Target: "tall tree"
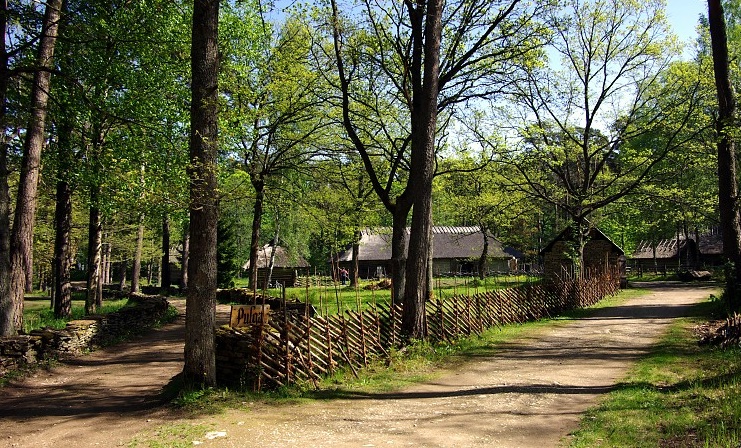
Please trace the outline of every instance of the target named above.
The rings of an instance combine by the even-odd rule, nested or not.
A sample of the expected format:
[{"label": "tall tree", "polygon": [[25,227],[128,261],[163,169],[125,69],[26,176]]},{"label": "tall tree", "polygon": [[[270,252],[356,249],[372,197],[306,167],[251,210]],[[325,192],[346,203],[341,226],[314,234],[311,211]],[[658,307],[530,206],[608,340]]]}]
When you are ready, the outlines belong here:
[{"label": "tall tree", "polygon": [[422,338],[426,336],[425,303],[432,293],[428,288],[428,264],[430,260],[432,229],[432,184],[435,172],[435,158],[438,105],[441,38],[442,32],[443,0],[430,0],[428,3],[405,1],[412,27],[411,85],[412,89],[411,130],[412,135],[410,173],[408,182],[416,187],[412,190],[412,215],[407,264],[402,330],[408,338]]},{"label": "tall tree", "polygon": [[714,70],[718,101],[718,119],[717,126],[718,138],[717,147],[720,220],[723,237],[724,256],[734,264],[734,270],[727,280],[726,293],[731,309],[737,309],[739,305],[739,292],[741,288],[741,218],[739,211],[736,150],[734,137],[736,114],[735,96],[731,85],[725,17],[721,0],[708,0],[709,22]]},{"label": "tall tree", "polygon": [[[548,64],[530,66],[527,71],[528,82],[515,85],[517,100],[522,107],[519,119],[508,114],[504,121],[519,123],[520,144],[502,160],[512,166],[513,185],[525,185],[528,193],[559,208],[569,216],[573,230],[573,264],[577,273],[580,269],[583,249],[590,226],[588,219],[594,212],[627,195],[653,172],[653,168],[671,152],[696,136],[687,126],[695,112],[698,99],[698,83],[676,84],[667,79],[667,71],[678,48],[668,29],[662,1],[626,2],[615,0],[569,0],[562,9],[555,10],[550,19],[555,29],[550,48],[561,59]],[[638,146],[630,143],[662,127],[668,138]],[[668,122],[667,108],[680,110],[682,114]]]},{"label": "tall tree", "polygon": [[[46,5],[37,57],[38,68],[35,73],[31,94],[31,115],[24,142],[22,166],[11,237],[10,258],[11,277],[10,282],[9,300],[4,298],[0,303],[9,305],[12,309],[7,311],[13,328],[0,328],[0,334],[14,334],[22,328],[24,292],[31,287],[30,282],[33,263],[32,253],[33,241],[33,231],[36,213],[37,193],[42,148],[45,141],[45,123],[54,52],[63,0],[50,0]],[[0,314],[6,314],[3,309]]]},{"label": "tall tree", "polygon": [[[67,0],[71,9],[65,34],[63,56],[64,87],[73,115],[76,162],[70,175],[87,195],[88,210],[92,218],[87,246],[91,261],[88,265],[90,281],[88,308],[91,312],[101,300],[98,277],[104,277],[108,269],[100,269],[98,259],[110,267],[107,254],[100,254],[97,247],[110,247],[111,239],[125,238],[129,224],[135,226],[137,220],[152,230],[166,214],[174,221],[186,206],[187,127],[182,126],[187,114],[187,62],[186,51],[190,17],[189,8],[181,8],[169,1],[135,2]],[[112,257],[119,257],[122,262],[132,256],[121,249],[132,246],[128,240],[113,245]],[[103,241],[99,222],[105,223],[109,240]],[[138,269],[134,269],[134,284],[138,287]],[[125,209],[124,216],[115,214]]]},{"label": "tall tree", "polygon": [[[349,138],[361,157],[379,198],[394,216],[392,250],[395,291],[404,276],[404,332],[411,338],[424,336],[424,302],[429,294],[427,281],[432,219],[431,195],[439,128],[444,128],[457,115],[474,103],[476,98],[494,98],[512,81],[513,66],[528,61],[542,43],[542,30],[536,18],[551,2],[541,2],[525,7],[522,1],[456,1],[448,3],[421,0],[400,2],[366,1],[360,4],[361,12],[350,19],[350,12],[341,14],[337,1],[333,0],[331,24],[334,63],[337,71],[337,87],[341,93],[342,123]],[[413,208],[408,257],[404,264],[404,232],[409,212]],[[390,162],[380,165],[375,162],[380,154],[391,154]],[[389,110],[401,117],[387,125],[384,120]],[[380,181],[379,166],[385,166],[383,174],[392,173],[387,182]],[[400,177],[404,186],[392,189]],[[405,175],[399,176],[400,168],[407,168]]]},{"label": "tall tree", "polygon": [[9,58],[6,41],[8,20],[8,9],[7,0],[1,0],[0,5],[0,60],[0,131],[3,131],[0,135],[0,337],[15,334],[17,310],[11,298],[10,291],[11,266],[10,261],[10,198],[8,180],[9,171],[8,166],[8,150],[5,136],[6,120],[6,102],[9,80]]},{"label": "tall tree", "polygon": [[56,194],[55,227],[54,258],[53,265],[54,278],[53,283],[54,295],[54,313],[57,318],[70,317],[72,303],[70,275],[72,255],[71,250],[72,214],[72,187],[68,177],[71,170],[72,139],[73,125],[69,114],[65,114],[62,118],[58,127],[57,150],[57,158],[58,162],[57,171]]},{"label": "tall tree", "polygon": [[216,269],[217,226],[218,220],[217,173],[218,40],[219,0],[194,0],[191,53],[192,82],[190,160],[189,172],[191,180],[189,281],[186,303],[186,327],[184,380],[191,385],[205,387],[215,385],[216,380],[215,363],[215,314],[217,274]]},{"label": "tall tree", "polygon": [[170,218],[166,213],[162,219],[162,250],[161,269],[162,277],[160,286],[162,295],[169,295],[169,291],[171,286],[170,251]]},{"label": "tall tree", "polygon": [[[484,239],[484,247],[478,262],[479,277],[483,279],[486,273],[485,269],[488,257],[488,245],[490,237],[495,237],[522,250],[533,243],[523,238],[523,233],[533,230],[522,226],[523,221],[536,222],[536,210],[539,203],[531,201],[519,190],[508,186],[506,180],[497,170],[500,165],[466,157],[451,157],[441,164],[442,170],[448,174],[436,177],[435,199],[436,221],[437,225],[477,225]],[[483,154],[479,157],[485,158]]]},{"label": "tall tree", "polygon": [[137,235],[135,245],[135,251],[132,269],[132,273],[131,292],[139,292],[140,288],[141,263],[144,235],[144,230],[143,217],[140,215],[137,227]]},{"label": "tall tree", "polygon": [[[253,32],[255,17],[248,15],[244,17],[237,17],[238,21],[226,20],[222,29],[229,27],[223,34],[241,36],[242,46],[228,45],[227,58],[222,74],[223,84],[229,106],[223,115],[225,133],[230,136],[242,157],[243,169],[248,174],[254,190],[253,217],[250,248],[249,287],[256,288],[258,251],[262,245],[261,230],[268,192],[291,172],[302,168],[306,162],[323,149],[318,143],[327,124],[318,91],[321,87],[321,76],[309,69],[310,34],[308,25],[295,16],[288,18],[275,38],[269,35],[260,37],[264,42],[262,51],[254,49],[256,42],[244,42],[244,33]],[[246,11],[233,11],[245,16]]]}]

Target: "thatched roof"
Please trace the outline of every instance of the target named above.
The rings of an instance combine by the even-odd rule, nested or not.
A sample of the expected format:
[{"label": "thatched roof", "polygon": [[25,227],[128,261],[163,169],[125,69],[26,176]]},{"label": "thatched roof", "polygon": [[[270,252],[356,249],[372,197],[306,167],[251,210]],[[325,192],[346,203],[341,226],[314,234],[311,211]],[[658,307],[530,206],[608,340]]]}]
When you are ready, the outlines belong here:
[{"label": "thatched roof", "polygon": [[[433,259],[474,259],[480,257],[483,249],[484,238],[478,226],[459,227],[445,226],[434,226],[432,233]],[[362,230],[359,246],[359,261],[385,261],[391,259],[391,246],[392,232],[391,228],[378,228]],[[516,251],[510,248],[504,248],[501,242],[490,236],[488,254],[490,258],[508,259],[515,258],[519,255]],[[352,247],[338,254],[338,261],[343,262],[352,261]]]},{"label": "thatched roof", "polygon": [[715,230],[701,235],[699,237],[699,250],[702,255],[723,255],[723,245],[722,236],[719,231]]},{"label": "thatched roof", "polygon": [[[291,255],[286,248],[281,246],[275,246],[274,268],[302,268],[309,267],[309,263],[304,258],[299,255]],[[258,259],[257,264],[259,269],[268,268],[270,259],[274,246],[270,244],[267,244],[258,250]],[[243,269],[249,269],[249,260],[243,265]]]},{"label": "thatched roof", "polygon": [[[656,243],[656,259],[668,259],[677,258],[687,246],[688,242],[683,236],[678,240],[675,238],[662,240]],[[647,241],[641,241],[637,246],[632,256],[633,259],[654,259],[654,250],[651,242]],[[693,239],[690,244],[694,244]]]},{"label": "thatched roof", "polygon": [[[656,243],[656,259],[669,259],[676,258],[678,254],[687,249],[688,246],[697,247],[697,243],[693,237],[687,238],[683,235],[679,235],[679,239],[675,238],[661,240]],[[723,253],[723,248],[722,235],[716,230],[699,235],[699,252],[703,255],[719,255]],[[633,259],[654,259],[652,243],[648,241],[641,241],[637,246],[632,256]]]}]

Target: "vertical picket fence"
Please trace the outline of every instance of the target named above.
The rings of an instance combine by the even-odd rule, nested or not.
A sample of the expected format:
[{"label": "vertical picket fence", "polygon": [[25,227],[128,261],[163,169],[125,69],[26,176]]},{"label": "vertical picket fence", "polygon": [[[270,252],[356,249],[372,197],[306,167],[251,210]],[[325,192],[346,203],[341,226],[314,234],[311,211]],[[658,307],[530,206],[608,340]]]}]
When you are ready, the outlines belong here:
[{"label": "vertical picket fence", "polygon": [[[217,379],[221,384],[256,390],[270,389],[298,382],[317,382],[321,376],[329,375],[342,366],[348,366],[354,372],[378,358],[388,358],[390,347],[397,347],[402,343],[401,324],[402,308],[391,304],[378,304],[370,309],[327,316],[314,316],[274,312],[266,325],[253,327],[246,330],[222,329],[217,330]],[[580,279],[562,279],[556,287],[548,287],[540,283],[526,285],[468,296],[459,295],[443,300],[438,299],[428,302],[426,308],[426,330],[430,341],[452,341],[460,337],[479,334],[490,328],[555,316],[568,309],[589,306],[619,291],[619,275],[617,271],[611,271]]]}]

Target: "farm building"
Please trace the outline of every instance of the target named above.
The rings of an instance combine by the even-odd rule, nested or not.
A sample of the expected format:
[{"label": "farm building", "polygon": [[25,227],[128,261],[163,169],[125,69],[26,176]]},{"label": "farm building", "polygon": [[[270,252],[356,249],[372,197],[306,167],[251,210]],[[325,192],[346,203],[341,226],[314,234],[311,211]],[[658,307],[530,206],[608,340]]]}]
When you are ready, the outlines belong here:
[{"label": "farm building", "polygon": [[[583,252],[584,272],[594,269],[602,269],[608,266],[618,266],[621,270],[621,278],[624,278],[625,260],[625,252],[599,229],[592,227],[589,232],[588,240],[585,245]],[[567,227],[542,250],[544,277],[549,278],[563,275],[564,272],[571,272],[574,264],[568,255],[570,251],[568,243],[571,239],[572,227]]]},{"label": "farm building", "polygon": [[723,246],[722,235],[718,229],[714,229],[702,234],[700,234],[698,238],[698,247],[700,255],[700,266],[722,266],[725,262],[725,258],[723,255]]},{"label": "farm building", "polygon": [[[484,237],[478,226],[457,227],[445,226],[434,226],[432,240],[433,252],[433,275],[449,275],[466,274],[473,275],[478,273],[478,261],[484,248]],[[371,278],[384,277],[390,273],[391,245],[391,228],[381,228],[379,229],[367,229],[361,232],[358,255],[358,275],[362,278]],[[513,249],[504,247],[501,242],[489,236],[487,271],[506,272],[517,270],[518,259],[523,256]],[[353,252],[351,247],[337,255],[338,264],[348,269],[353,261]]]},{"label": "farm building", "polygon": [[[292,255],[285,247],[279,246],[275,246],[269,243],[258,250],[258,288],[262,288],[267,278],[267,270],[270,264],[270,260],[274,250],[274,260],[271,278],[271,282],[277,282],[285,286],[290,287],[295,286],[297,280],[300,275],[305,275],[309,264],[304,258],[298,255]],[[249,270],[249,261],[243,265],[243,270]]]},{"label": "farm building", "polygon": [[638,244],[630,260],[631,268],[640,271],[655,271],[662,272],[718,266],[723,264],[723,247],[721,235],[716,229],[703,234],[695,234],[693,238],[680,234],[676,238],[660,240],[656,242],[642,241]]},{"label": "farm building", "polygon": [[680,270],[695,265],[698,258],[698,247],[693,238],[677,238],[661,240],[653,244],[647,241],[641,241],[637,246],[631,257],[631,268],[639,271],[659,271],[663,272]]}]

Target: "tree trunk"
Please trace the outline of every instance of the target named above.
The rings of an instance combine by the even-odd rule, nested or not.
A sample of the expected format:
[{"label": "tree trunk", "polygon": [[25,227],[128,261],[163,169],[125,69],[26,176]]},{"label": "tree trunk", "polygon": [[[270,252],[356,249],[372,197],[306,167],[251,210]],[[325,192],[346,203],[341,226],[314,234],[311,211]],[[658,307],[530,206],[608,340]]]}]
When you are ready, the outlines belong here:
[{"label": "tree trunk", "polygon": [[161,284],[160,282],[161,290],[163,295],[169,295],[169,292],[171,284],[171,273],[169,261],[170,259],[170,225],[169,216],[165,214],[162,221],[162,249],[161,272]]},{"label": "tree trunk", "polygon": [[425,338],[426,334],[425,321],[425,302],[431,294],[427,287],[428,258],[432,235],[432,184],[435,166],[435,143],[439,82],[439,70],[442,12],[443,4],[442,0],[430,0],[425,8],[415,8],[412,2],[406,2],[410,18],[413,43],[412,47],[412,71],[413,100],[411,123],[412,127],[412,145],[409,184],[415,186],[412,190],[413,204],[406,273],[406,282],[401,332],[409,339]]},{"label": "tree trunk", "polygon": [[119,262],[118,269],[119,284],[118,284],[120,292],[121,291],[125,291],[126,285],[127,260],[121,260],[123,261]]},{"label": "tree trunk", "polygon": [[265,288],[268,288],[272,279],[273,267],[274,269],[275,255],[279,238],[279,230],[280,228],[279,224],[276,224],[276,229],[275,233],[271,252],[267,268],[266,277]]},{"label": "tree trunk", "polygon": [[3,334],[14,334],[22,328],[24,291],[32,287],[31,282],[33,265],[33,230],[35,225],[38,183],[42,150],[45,140],[45,123],[50,83],[53,54],[58,31],[62,0],[50,0],[46,6],[37,56],[37,62],[40,69],[35,72],[31,96],[31,115],[24,142],[22,162],[10,246],[10,287],[9,300],[3,298],[0,304],[8,303],[12,309],[10,314],[14,329],[1,329]]},{"label": "tree trunk", "polygon": [[71,316],[71,293],[70,272],[71,268],[70,243],[72,224],[72,192],[69,183],[60,179],[57,183],[56,196],[55,227],[54,268],[54,315],[58,318],[65,318]]},{"label": "tree trunk", "polygon": [[162,282],[162,274],[161,261],[161,257],[160,260],[157,261],[157,272],[156,285],[161,288]]},{"label": "tree trunk", "polygon": [[248,285],[249,289],[254,291],[257,289],[258,273],[259,269],[258,264],[258,254],[260,247],[259,242],[261,223],[264,207],[264,181],[255,178],[252,182],[256,195],[253,210],[253,215],[252,230],[250,244],[249,270],[248,275],[249,280]]},{"label": "tree trunk", "polygon": [[99,306],[102,302],[101,277],[102,227],[101,212],[97,205],[97,194],[94,189],[91,195],[91,205],[89,211],[87,271],[87,293],[85,307],[86,314],[93,314],[97,312]]},{"label": "tree trunk", "polygon": [[693,261],[694,269],[698,271],[701,267],[701,263],[700,242],[700,237],[698,227],[694,227],[694,235],[697,247],[697,249],[695,252],[695,256]]},{"label": "tree trunk", "polygon": [[189,222],[186,227],[186,231],[183,242],[182,263],[182,268],[180,286],[181,290],[187,290],[188,284],[188,270],[189,258],[190,234],[189,236],[190,228]]},{"label": "tree trunk", "polygon": [[[7,163],[8,148],[4,131],[0,136],[0,336],[10,336],[16,334],[15,319],[16,310],[10,296],[10,200],[8,180],[9,173]],[[0,37],[0,129],[6,129],[6,102],[8,83],[8,56],[6,47],[7,11],[7,0],[0,0]]]},{"label": "tree trunk", "polygon": [[355,238],[352,245],[352,256],[351,271],[350,273],[351,277],[351,281],[350,286],[354,287],[358,287],[359,271],[359,243],[362,236],[359,230],[355,232]]},{"label": "tree trunk", "polygon": [[136,246],[132,269],[132,279],[131,292],[139,292],[140,288],[140,282],[141,264],[143,245],[144,232],[143,217],[140,215],[137,235]]},{"label": "tree trunk", "polygon": [[488,235],[488,231],[487,226],[481,225],[479,226],[483,236],[483,246],[481,255],[478,261],[478,273],[479,279],[484,280],[485,276],[486,264],[488,256],[489,240]]},{"label": "tree trunk", "polygon": [[191,179],[190,200],[191,232],[189,274],[189,284],[186,302],[186,318],[185,361],[183,375],[186,385],[208,387],[216,384],[215,360],[215,312],[217,281],[217,225],[218,221],[217,170],[218,43],[217,44],[219,0],[194,0],[191,55],[192,83],[190,150],[190,165],[189,174]]},{"label": "tree trunk", "polygon": [[392,228],[391,255],[392,301],[396,304],[403,304],[406,281],[407,243],[407,229],[406,222],[411,206],[411,202],[408,195],[402,195],[397,198],[396,204],[394,210]]},{"label": "tree trunk", "polygon": [[726,294],[731,309],[736,310],[739,306],[741,291],[741,220],[739,216],[739,207],[735,142],[732,135],[734,129],[735,111],[736,106],[732,85],[730,79],[727,37],[724,13],[721,0],[708,0],[709,23],[714,70],[719,107],[717,127],[719,138],[717,145],[720,223],[722,231],[724,256],[735,265],[733,273],[727,277]]},{"label": "tree trunk", "polygon": [[[112,246],[109,241],[105,246],[103,270],[103,284],[111,284],[111,266]],[[109,239],[108,235],[105,239]]]}]

